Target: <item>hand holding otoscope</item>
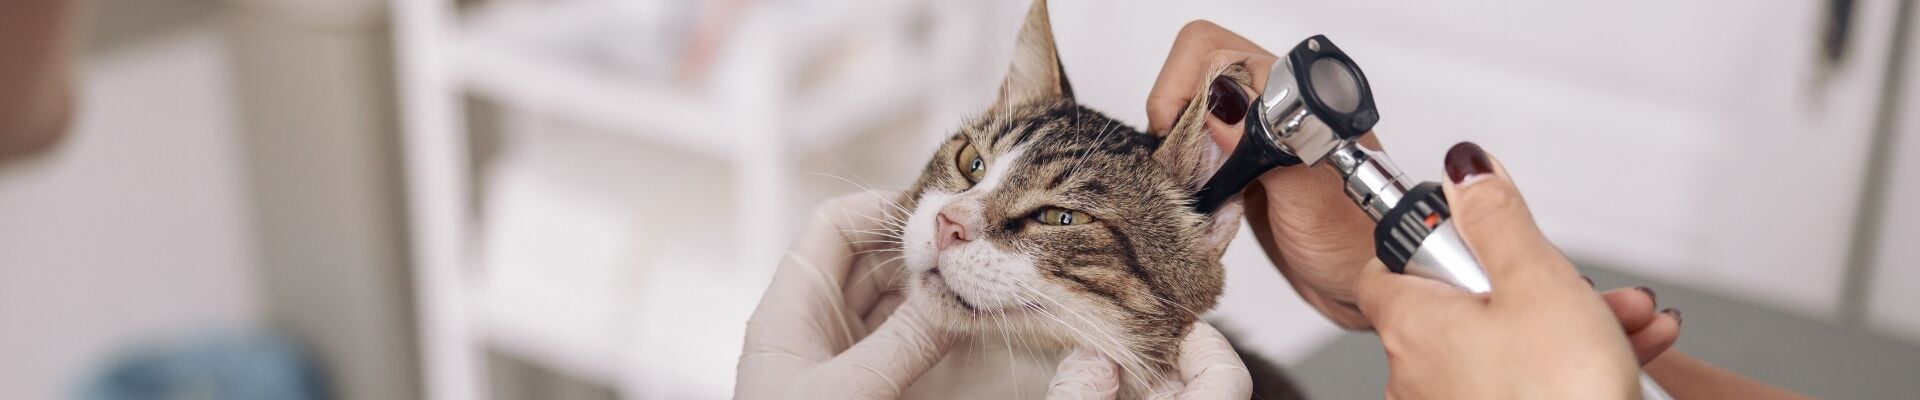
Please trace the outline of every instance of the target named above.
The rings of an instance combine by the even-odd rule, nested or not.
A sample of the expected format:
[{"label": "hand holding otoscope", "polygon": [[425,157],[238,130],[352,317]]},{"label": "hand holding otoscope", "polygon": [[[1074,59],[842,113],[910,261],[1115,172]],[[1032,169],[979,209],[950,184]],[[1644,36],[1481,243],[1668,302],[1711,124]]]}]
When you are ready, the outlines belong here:
[{"label": "hand holding otoscope", "polygon": [[[1369,132],[1380,117],[1364,74],[1349,56],[1323,36],[1314,36],[1297,45],[1275,64],[1266,76],[1265,88],[1250,102],[1245,117],[1245,132],[1219,172],[1197,194],[1196,210],[1209,214],[1249,186],[1260,175],[1277,167],[1330,165],[1339,175],[1344,195],[1374,221],[1372,240],[1379,260],[1391,271],[1436,280],[1472,293],[1489,293],[1493,286],[1486,273],[1454,225],[1445,193],[1439,183],[1411,183],[1381,152],[1361,146],[1356,140]],[[1669,397],[1650,379],[1641,374],[1642,398],[1663,399]]]}]

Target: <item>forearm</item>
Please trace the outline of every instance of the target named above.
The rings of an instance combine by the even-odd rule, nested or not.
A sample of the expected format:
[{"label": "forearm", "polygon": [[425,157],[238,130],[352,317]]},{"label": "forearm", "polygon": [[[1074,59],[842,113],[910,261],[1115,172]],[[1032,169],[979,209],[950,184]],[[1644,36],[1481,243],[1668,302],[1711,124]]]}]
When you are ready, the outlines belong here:
[{"label": "forearm", "polygon": [[1782,389],[1739,375],[1677,351],[1668,351],[1645,366],[1644,370],[1676,399],[1718,399],[1722,398],[1753,399],[1809,399],[1807,396]]},{"label": "forearm", "polygon": [[56,0],[0,0],[0,160],[37,152],[52,145],[63,135],[72,109],[72,65],[77,33],[73,23],[80,10],[78,1]]}]

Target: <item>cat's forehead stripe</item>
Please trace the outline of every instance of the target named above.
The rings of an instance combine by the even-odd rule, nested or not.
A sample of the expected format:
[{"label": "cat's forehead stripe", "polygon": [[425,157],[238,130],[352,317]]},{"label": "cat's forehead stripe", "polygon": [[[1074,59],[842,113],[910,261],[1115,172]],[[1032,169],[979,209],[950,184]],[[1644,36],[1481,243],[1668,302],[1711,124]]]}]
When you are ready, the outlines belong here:
[{"label": "cat's forehead stripe", "polygon": [[988,167],[986,174],[972,190],[977,190],[981,193],[993,193],[1013,172],[1013,165],[1025,153],[1026,147],[1016,147],[1016,148],[993,160]]}]

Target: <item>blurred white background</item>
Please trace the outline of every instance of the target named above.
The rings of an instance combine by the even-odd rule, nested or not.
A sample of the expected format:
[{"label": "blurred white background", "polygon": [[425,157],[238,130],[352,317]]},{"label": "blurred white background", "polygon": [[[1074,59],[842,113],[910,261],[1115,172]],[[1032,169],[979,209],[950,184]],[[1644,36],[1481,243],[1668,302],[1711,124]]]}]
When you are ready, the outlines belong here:
[{"label": "blurred white background", "polygon": [[[1026,1],[840,0],[414,0],[102,0],[91,3],[78,117],[66,142],[38,158],[0,161],[0,350],[0,398],[61,398],[126,346],[224,328],[271,328],[309,348],[340,398],[721,398],[730,395],[744,321],[802,213],[816,201],[866,188],[904,190],[952,127],[991,101]],[[1059,49],[1079,101],[1139,126],[1147,91],[1182,23],[1207,18],[1276,50],[1314,33],[1328,34],[1364,66],[1385,114],[1378,131],[1400,165],[1418,179],[1437,180],[1443,149],[1462,139],[1478,142],[1512,170],[1549,235],[1581,264],[1632,276],[1662,291],[1695,292],[1908,347],[1920,340],[1920,252],[1920,185],[1920,83],[1916,85],[1911,3],[1855,0],[1844,14],[1825,1],[1344,2],[1302,1],[1103,2],[1063,0],[1050,3]],[[1229,290],[1215,317],[1249,335],[1252,347],[1296,368],[1341,332],[1301,303],[1246,235],[1228,252]],[[1825,41],[1836,22],[1847,27],[1843,40]],[[1690,309],[1689,322],[1713,317]]]}]

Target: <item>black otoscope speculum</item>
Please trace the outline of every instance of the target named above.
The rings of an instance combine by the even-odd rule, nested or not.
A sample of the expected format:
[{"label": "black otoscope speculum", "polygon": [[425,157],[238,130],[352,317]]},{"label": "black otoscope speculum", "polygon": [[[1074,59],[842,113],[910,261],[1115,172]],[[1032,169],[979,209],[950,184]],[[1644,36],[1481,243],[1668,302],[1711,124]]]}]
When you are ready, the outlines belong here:
[{"label": "black otoscope speculum", "polygon": [[[1370,131],[1379,118],[1368,80],[1351,58],[1320,34],[1299,43],[1273,66],[1264,89],[1252,100],[1241,139],[1220,170],[1196,193],[1195,208],[1209,215],[1247,187],[1259,175],[1280,166],[1329,164],[1342,177],[1345,194],[1375,221],[1374,240],[1378,257],[1391,271],[1433,279],[1479,294],[1492,290],[1488,277],[1450,222],[1451,214],[1440,185],[1433,182],[1416,183],[1406,179],[1382,152],[1361,146],[1356,140]],[[1644,400],[1671,399],[1658,385],[1643,373],[1640,380]]]},{"label": "black otoscope speculum", "polygon": [[1351,59],[1322,35],[1316,35],[1297,45],[1271,70],[1266,87],[1252,102],[1244,134],[1234,152],[1222,167],[1197,194],[1196,208],[1203,213],[1211,213],[1241,191],[1259,175],[1276,167],[1302,164],[1301,153],[1323,153],[1338,141],[1349,141],[1370,131],[1379,118],[1369,85],[1363,73]]},{"label": "black otoscope speculum", "polygon": [[1243,136],[1220,170],[1196,194],[1196,210],[1211,214],[1265,171],[1284,166],[1328,164],[1337,170],[1345,183],[1345,194],[1377,222],[1374,238],[1378,257],[1393,271],[1430,277],[1479,293],[1490,289],[1487,278],[1448,224],[1450,213],[1439,184],[1430,182],[1416,184],[1405,178],[1383,153],[1362,146],[1356,140],[1370,131],[1380,118],[1367,79],[1355,62],[1324,36],[1315,35],[1295,46],[1271,70],[1264,90],[1251,102]]}]

